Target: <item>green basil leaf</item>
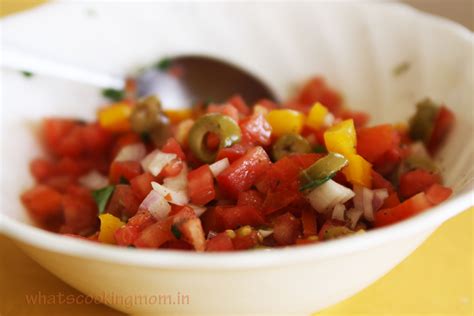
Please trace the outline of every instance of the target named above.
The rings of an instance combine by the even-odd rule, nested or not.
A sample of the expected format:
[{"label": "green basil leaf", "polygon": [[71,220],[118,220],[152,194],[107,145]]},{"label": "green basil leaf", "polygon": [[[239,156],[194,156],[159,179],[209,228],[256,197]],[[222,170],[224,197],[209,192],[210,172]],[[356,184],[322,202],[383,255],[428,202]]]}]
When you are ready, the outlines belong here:
[{"label": "green basil leaf", "polygon": [[93,191],[92,192],[93,197],[98,207],[99,213],[100,214],[104,213],[107,203],[115,189],[115,186],[111,185],[101,189]]}]

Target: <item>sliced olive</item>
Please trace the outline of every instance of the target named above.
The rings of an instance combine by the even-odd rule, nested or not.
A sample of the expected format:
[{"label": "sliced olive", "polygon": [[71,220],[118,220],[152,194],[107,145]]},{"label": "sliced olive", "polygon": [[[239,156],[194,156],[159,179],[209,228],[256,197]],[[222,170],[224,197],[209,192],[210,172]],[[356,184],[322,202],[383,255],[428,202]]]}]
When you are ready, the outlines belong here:
[{"label": "sliced olive", "polygon": [[272,151],[273,156],[274,160],[278,160],[290,154],[295,153],[309,153],[312,149],[308,141],[299,134],[285,134],[278,138],[278,139],[273,146]]},{"label": "sliced olive", "polygon": [[333,177],[340,170],[348,164],[348,160],[344,156],[337,153],[330,152],[329,154],[322,158],[318,160],[313,164],[309,167],[300,173],[300,177],[301,185],[300,190],[305,190],[313,188],[318,186],[324,183]]},{"label": "sliced olive", "polygon": [[417,111],[413,117],[411,118],[409,123],[410,127],[409,129],[410,137],[415,140],[420,140],[426,143],[429,141],[434,126],[435,120],[439,110],[439,106],[429,99],[425,99],[417,104]]},{"label": "sliced olive", "polygon": [[411,155],[405,159],[404,163],[407,169],[412,170],[417,169],[421,169],[434,173],[439,173],[440,170],[433,160],[428,157],[424,157],[415,155]]},{"label": "sliced olive", "polygon": [[189,147],[197,158],[204,162],[209,163],[214,162],[217,154],[217,151],[212,151],[207,148],[205,142],[207,133],[211,133],[215,134],[220,138],[219,149],[232,146],[234,144],[240,141],[241,137],[241,130],[237,123],[229,117],[224,115],[214,113],[210,113],[200,117],[193,125],[189,133]]},{"label": "sliced olive", "polygon": [[137,102],[131,113],[130,122],[133,130],[141,135],[147,135],[153,142],[157,146],[161,146],[170,136],[170,126],[168,117],[163,113],[160,101],[154,96],[149,96]]}]

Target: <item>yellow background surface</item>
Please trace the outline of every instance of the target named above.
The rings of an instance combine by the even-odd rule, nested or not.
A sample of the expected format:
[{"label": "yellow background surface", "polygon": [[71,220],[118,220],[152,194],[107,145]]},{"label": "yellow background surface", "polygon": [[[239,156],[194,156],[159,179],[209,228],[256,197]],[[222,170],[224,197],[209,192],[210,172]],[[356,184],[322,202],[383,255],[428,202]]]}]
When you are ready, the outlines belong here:
[{"label": "yellow background surface", "polygon": [[[329,315],[335,316],[350,315],[396,315],[455,316],[474,315],[473,298],[473,242],[474,208],[471,209],[448,221],[439,229],[419,248],[415,252],[388,274],[366,289],[349,299],[314,315]],[[60,293],[78,295],[79,293],[55,277],[21,252],[12,241],[0,235],[0,315],[46,315],[50,316],[61,315],[100,315],[123,315],[103,305],[26,305],[25,294],[55,294]],[[1,0],[1,16],[25,9],[43,1]]]}]

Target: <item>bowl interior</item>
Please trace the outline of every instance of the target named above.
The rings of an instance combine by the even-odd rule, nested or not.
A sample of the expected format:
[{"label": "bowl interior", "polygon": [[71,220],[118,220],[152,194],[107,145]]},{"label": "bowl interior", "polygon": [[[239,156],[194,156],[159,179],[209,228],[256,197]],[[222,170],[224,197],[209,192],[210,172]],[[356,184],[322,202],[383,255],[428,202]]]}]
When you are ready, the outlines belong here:
[{"label": "bowl interior", "polygon": [[[458,195],[471,189],[473,180],[472,99],[472,34],[458,26],[440,19],[420,14],[403,6],[374,4],[276,3],[271,5],[252,3],[68,3],[51,4],[2,21],[4,47],[13,47],[79,66],[120,75],[168,55],[187,53],[207,54],[226,59],[248,69],[268,83],[283,100],[291,96],[295,88],[313,75],[322,75],[335,87],[343,93],[348,107],[368,111],[372,116],[372,122],[404,122],[414,111],[414,103],[427,96],[447,104],[457,115],[457,123],[447,142],[437,157],[442,169],[447,185],[452,186]],[[2,70],[1,121],[1,183],[2,213],[21,222],[30,222],[18,199],[19,194],[33,183],[28,170],[28,161],[42,153],[35,136],[39,121],[44,116],[71,116],[85,118],[93,118],[97,107],[106,101],[100,97],[99,88],[42,76],[24,77],[17,71]]]}]

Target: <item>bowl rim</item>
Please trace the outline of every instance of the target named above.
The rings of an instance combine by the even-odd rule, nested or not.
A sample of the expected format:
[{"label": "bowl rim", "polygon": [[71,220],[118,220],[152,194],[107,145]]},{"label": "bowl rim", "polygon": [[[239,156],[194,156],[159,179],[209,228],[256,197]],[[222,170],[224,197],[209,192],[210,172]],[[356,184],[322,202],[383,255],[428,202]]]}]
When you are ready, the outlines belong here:
[{"label": "bowl rim", "polygon": [[[266,250],[245,251],[222,253],[204,253],[164,250],[131,249],[97,243],[52,233],[34,226],[17,221],[0,212],[0,234],[4,234],[15,241],[38,248],[48,252],[60,253],[64,255],[125,265],[180,269],[226,269],[233,269],[264,268],[287,265],[332,257],[364,250],[408,236],[425,231],[435,230],[441,223],[474,205],[474,189],[471,183],[469,190],[453,198],[412,218],[390,226],[372,230],[366,233],[321,243],[297,247],[290,247]],[[450,29],[454,35],[473,44],[473,33],[466,28],[454,22],[438,16],[422,12],[405,4],[395,3],[372,3],[364,5],[388,6],[400,12],[415,14],[429,22]],[[41,7],[46,7],[52,4],[47,4]]]}]

